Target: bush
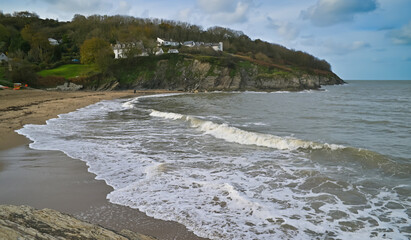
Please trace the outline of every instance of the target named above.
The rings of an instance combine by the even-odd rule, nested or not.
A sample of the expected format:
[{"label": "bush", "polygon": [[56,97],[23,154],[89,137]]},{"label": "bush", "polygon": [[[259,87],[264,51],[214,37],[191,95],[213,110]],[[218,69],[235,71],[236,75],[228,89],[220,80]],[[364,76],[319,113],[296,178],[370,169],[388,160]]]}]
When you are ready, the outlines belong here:
[{"label": "bush", "polygon": [[6,86],[11,88],[15,85],[13,83],[5,80],[1,80],[0,78],[0,85]]},{"label": "bush", "polygon": [[256,55],[255,53],[255,59],[259,60],[264,62],[271,63],[272,61],[268,56],[260,52],[259,51]]},{"label": "bush", "polygon": [[30,84],[29,82],[29,86],[35,87],[38,88],[49,88],[64,84],[66,81],[67,80],[63,77],[53,76],[49,76],[41,77],[43,76],[39,76]]},{"label": "bush", "polygon": [[19,60],[21,61],[16,61],[12,62],[12,71],[8,71],[8,75],[12,82],[17,83],[26,83],[30,85],[36,80],[37,76],[35,72],[36,66],[27,62],[23,60]]}]

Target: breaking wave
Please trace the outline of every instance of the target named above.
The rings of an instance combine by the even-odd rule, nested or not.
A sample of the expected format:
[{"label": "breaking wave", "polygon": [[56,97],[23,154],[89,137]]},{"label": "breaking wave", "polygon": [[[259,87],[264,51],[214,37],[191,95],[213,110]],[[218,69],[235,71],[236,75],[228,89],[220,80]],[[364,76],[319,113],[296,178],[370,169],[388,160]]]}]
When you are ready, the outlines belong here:
[{"label": "breaking wave", "polygon": [[140,101],[139,100],[146,98],[163,97],[167,97],[179,95],[185,94],[187,93],[166,93],[164,94],[159,94],[153,95],[141,96],[134,98],[133,99],[123,103],[122,106],[123,108],[130,109],[134,108],[135,104],[136,104]]},{"label": "breaking wave", "polygon": [[174,120],[182,120],[188,122],[190,126],[219,139],[222,139],[226,141],[246,145],[253,145],[284,150],[313,149],[327,149],[331,150],[344,149],[345,146],[333,144],[325,144],[302,140],[290,137],[281,137],[269,134],[257,133],[244,130],[224,124],[220,124],[210,121],[202,120],[198,118],[191,116],[176,113],[164,112],[153,110],[150,114],[151,116]]}]

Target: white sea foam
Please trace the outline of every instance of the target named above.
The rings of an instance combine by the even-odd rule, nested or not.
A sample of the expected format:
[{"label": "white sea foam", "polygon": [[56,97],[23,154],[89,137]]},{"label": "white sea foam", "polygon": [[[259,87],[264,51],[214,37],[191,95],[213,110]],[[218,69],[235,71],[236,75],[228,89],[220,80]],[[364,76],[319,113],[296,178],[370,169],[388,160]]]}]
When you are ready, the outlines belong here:
[{"label": "white sea foam", "polygon": [[[411,223],[406,212],[411,206],[408,201],[397,193],[410,186],[406,182],[392,188],[380,188],[375,195],[373,187],[382,176],[375,175],[376,181],[365,176],[363,170],[359,171],[345,163],[335,165],[329,164],[322,165],[307,157],[309,151],[297,151],[301,149],[333,149],[333,145],[300,140],[293,137],[284,137],[247,131],[217,122],[225,118],[214,117],[210,121],[187,115],[169,112],[128,110],[124,105],[124,100],[102,102],[50,120],[44,125],[26,125],[18,131],[34,141],[30,146],[36,149],[64,151],[68,156],[86,161],[90,171],[115,189],[107,197],[111,202],[137,208],[151,216],[161,219],[178,221],[198,235],[212,239],[262,239],[313,239],[318,238],[369,239],[372,233],[376,238],[408,239],[399,229],[408,227]],[[355,177],[356,170],[371,186],[366,187],[341,180],[336,175]],[[345,202],[351,197],[366,200],[353,204]],[[129,105],[141,107],[142,103],[136,101]]]},{"label": "white sea foam", "polygon": [[123,108],[127,108],[129,109],[134,108],[135,104],[136,104],[140,101],[139,100],[146,98],[150,98],[167,97],[180,95],[187,94],[189,93],[165,93],[163,94],[158,94],[152,95],[140,96],[132,99],[128,101],[123,103],[122,106]]},{"label": "white sea foam", "polygon": [[246,131],[235,127],[232,127],[226,124],[218,124],[211,121],[206,121],[190,116],[168,112],[160,112],[152,109],[151,116],[175,120],[183,120],[189,122],[191,127],[195,128],[205,133],[227,141],[247,145],[254,145],[284,150],[311,149],[322,149],[324,148],[334,150],[346,148],[344,146],[333,144],[324,144],[307,141],[302,140],[290,137],[281,137],[269,134],[265,134]]}]

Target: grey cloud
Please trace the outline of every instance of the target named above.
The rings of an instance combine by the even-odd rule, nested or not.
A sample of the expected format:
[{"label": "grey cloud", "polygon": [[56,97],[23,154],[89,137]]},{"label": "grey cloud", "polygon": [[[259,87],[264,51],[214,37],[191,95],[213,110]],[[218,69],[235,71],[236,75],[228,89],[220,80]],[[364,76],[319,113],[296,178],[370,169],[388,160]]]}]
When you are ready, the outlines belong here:
[{"label": "grey cloud", "polygon": [[343,43],[339,43],[332,40],[324,41],[322,45],[325,51],[326,52],[330,54],[340,55],[344,55],[353,52],[369,48],[372,46],[370,44],[362,41],[356,41],[349,43],[345,42]]},{"label": "grey cloud", "polygon": [[88,1],[80,0],[69,0],[71,1],[63,0],[44,0],[49,3],[51,7],[61,11],[68,11],[80,13],[98,12],[102,10],[105,11],[112,9],[112,4],[104,0],[86,0]]},{"label": "grey cloud", "polygon": [[299,28],[298,28],[291,23],[289,22],[283,21],[279,21],[275,20],[270,17],[267,17],[268,23],[269,21],[268,27],[275,29],[277,32],[283,39],[288,40],[293,40],[297,38],[300,32]]},{"label": "grey cloud", "polygon": [[211,21],[219,23],[240,23],[245,22],[249,19],[247,16],[249,12],[253,5],[251,0],[244,0],[240,1],[232,0],[197,0],[197,4],[200,10],[201,11],[207,14],[208,17]]},{"label": "grey cloud", "polygon": [[237,1],[233,0],[198,0],[197,2],[200,8],[206,12],[208,13],[223,12],[232,12],[235,10]]},{"label": "grey cloud", "polygon": [[404,45],[411,45],[411,20],[410,22],[398,30],[394,30],[391,32],[391,36],[393,41],[395,44]]},{"label": "grey cloud", "polygon": [[359,14],[373,11],[377,8],[377,4],[376,0],[318,0],[317,3],[306,10],[301,12],[301,16],[305,19],[309,19],[314,25],[321,26],[329,26],[343,22],[352,21],[355,15]]},{"label": "grey cloud", "polygon": [[117,1],[117,6],[116,13],[127,15],[130,13],[131,7],[131,6],[127,1],[121,0],[122,1]]}]

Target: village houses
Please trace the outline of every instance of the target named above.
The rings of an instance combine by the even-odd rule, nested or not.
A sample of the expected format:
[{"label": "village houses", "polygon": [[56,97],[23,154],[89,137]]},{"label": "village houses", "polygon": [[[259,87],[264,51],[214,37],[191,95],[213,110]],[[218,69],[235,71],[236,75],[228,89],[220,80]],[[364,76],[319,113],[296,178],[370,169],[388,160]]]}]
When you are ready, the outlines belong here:
[{"label": "village houses", "polygon": [[[153,53],[156,55],[161,55],[165,53],[161,46],[170,47],[177,47],[181,46],[192,47],[198,46],[210,47],[216,51],[223,51],[223,42],[215,43],[207,43],[201,42],[187,41],[182,43],[169,40],[171,41],[164,40],[160,38],[157,38],[157,43],[158,49]],[[116,59],[122,58],[126,58],[130,51],[134,49],[142,50],[140,54],[136,54],[135,56],[148,56],[148,52],[144,48],[142,41],[138,42],[128,43],[118,43],[111,46],[113,50]],[[174,54],[179,53],[179,50],[174,48],[170,48],[167,53],[172,53]]]},{"label": "village houses", "polygon": [[159,47],[162,46],[181,46],[179,45],[190,47],[201,46],[210,47],[216,51],[223,51],[223,42],[215,43],[208,43],[200,42],[188,41],[181,43],[180,43],[173,41],[167,41],[160,38],[157,38],[157,44]]},{"label": "village houses", "polygon": [[148,53],[144,50],[144,46],[141,40],[140,42],[126,43],[119,43],[112,45],[111,44],[115,57],[115,59],[123,58],[127,58],[128,54],[134,49],[136,50],[140,50],[142,52],[139,54],[134,54],[137,56],[148,56]]}]

